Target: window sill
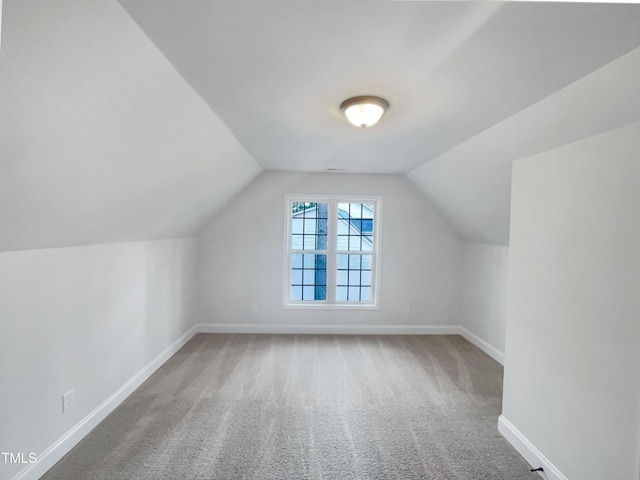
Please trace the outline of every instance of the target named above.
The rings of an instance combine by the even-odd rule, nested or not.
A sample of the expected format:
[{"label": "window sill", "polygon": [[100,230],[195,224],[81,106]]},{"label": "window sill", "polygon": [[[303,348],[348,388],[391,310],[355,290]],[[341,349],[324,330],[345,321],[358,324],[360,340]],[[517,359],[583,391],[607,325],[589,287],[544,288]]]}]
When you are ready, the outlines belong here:
[{"label": "window sill", "polygon": [[347,304],[337,303],[333,304],[316,302],[318,303],[287,303],[283,304],[283,308],[288,309],[304,309],[311,310],[315,309],[326,310],[379,310],[379,305],[375,304]]}]

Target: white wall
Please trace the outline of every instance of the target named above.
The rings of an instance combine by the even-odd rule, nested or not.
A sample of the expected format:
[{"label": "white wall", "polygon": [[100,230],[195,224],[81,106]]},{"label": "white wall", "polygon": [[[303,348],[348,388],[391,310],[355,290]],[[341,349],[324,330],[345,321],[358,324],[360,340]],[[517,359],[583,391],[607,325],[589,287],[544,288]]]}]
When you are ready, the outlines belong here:
[{"label": "white wall", "polygon": [[[265,172],[224,209],[199,236],[199,321],[204,323],[251,324],[336,325],[370,324],[381,325],[458,325],[462,278],[463,244],[457,235],[429,205],[421,194],[403,175],[301,174],[278,172]],[[383,199],[380,263],[380,310],[366,311],[283,309],[284,241],[284,197],[286,193],[377,195]],[[404,315],[405,306],[411,307],[411,314]],[[252,313],[255,305],[259,313]]]},{"label": "white wall", "polygon": [[226,201],[258,175],[261,169],[222,121],[193,90],[115,0],[7,0],[3,6],[2,48],[0,63],[0,251],[152,240],[193,236]]},{"label": "white wall", "polygon": [[542,154],[515,162],[514,167],[509,267],[503,417],[568,479],[595,480],[609,479],[624,480],[638,478],[640,459],[640,390],[639,381],[640,323],[640,195],[640,122],[635,124]]},{"label": "white wall", "polygon": [[472,333],[503,354],[505,346],[507,269],[508,263],[508,247],[482,244],[466,243],[464,250],[464,267],[462,309],[462,325]]},{"label": "white wall", "polygon": [[[121,387],[169,345],[194,326],[195,258],[196,246],[194,238],[161,241],[117,244],[0,253],[0,367],[3,375],[0,384],[0,451],[5,452],[34,452],[40,456],[49,447]],[[61,395],[71,389],[75,390],[75,405],[66,414],[61,411]],[[0,479],[12,478],[23,465],[6,465],[0,460]]]}]

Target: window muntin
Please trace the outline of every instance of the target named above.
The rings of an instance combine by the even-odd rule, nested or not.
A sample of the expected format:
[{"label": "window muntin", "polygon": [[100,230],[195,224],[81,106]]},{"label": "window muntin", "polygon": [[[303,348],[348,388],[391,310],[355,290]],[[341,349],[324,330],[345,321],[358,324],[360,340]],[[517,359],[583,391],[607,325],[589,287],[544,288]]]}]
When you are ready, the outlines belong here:
[{"label": "window muntin", "polygon": [[291,300],[297,301],[320,300],[326,300],[326,255],[320,254],[310,254],[294,253],[292,256],[291,279]]},{"label": "window muntin", "polygon": [[326,270],[328,203],[308,202],[292,202],[290,210],[291,233],[290,238],[291,245],[290,292],[290,300],[295,301],[309,301],[326,300],[327,279]]},{"label": "window muntin", "polygon": [[287,265],[285,277],[285,306],[355,306],[376,307],[376,265],[378,249],[376,232],[379,220],[380,198],[337,198],[306,196],[288,196],[286,204],[287,218]]},{"label": "window muntin", "polygon": [[372,272],[372,264],[371,255],[338,254],[337,259],[336,300],[349,302],[360,301],[366,302],[371,300]]}]

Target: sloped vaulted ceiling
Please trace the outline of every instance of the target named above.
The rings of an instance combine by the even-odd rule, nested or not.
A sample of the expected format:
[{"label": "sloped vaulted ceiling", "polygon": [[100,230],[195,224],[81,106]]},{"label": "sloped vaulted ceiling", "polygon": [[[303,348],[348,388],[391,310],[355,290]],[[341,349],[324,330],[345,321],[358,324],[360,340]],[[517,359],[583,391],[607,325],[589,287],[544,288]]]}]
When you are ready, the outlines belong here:
[{"label": "sloped vaulted ceiling", "polygon": [[4,0],[0,58],[0,250],[15,250],[126,241],[147,240],[193,235],[219,207],[262,170],[224,124],[181,77],[115,0]]},{"label": "sloped vaulted ceiling", "polygon": [[[356,173],[406,173],[467,241],[504,244],[508,242],[511,160],[640,120],[638,54],[630,53],[640,45],[640,5],[530,2],[462,2],[339,0],[214,0],[118,0],[165,55],[230,128],[244,146],[266,170],[325,171],[333,167]],[[347,126],[337,108],[344,98],[364,94],[383,95],[392,105],[380,125],[363,131]]]},{"label": "sloped vaulted ceiling", "polygon": [[[350,173],[406,173],[467,241],[507,244],[511,161],[639,120],[640,5],[563,3],[334,0],[118,0],[22,0],[5,0],[0,58],[0,250],[6,250],[173,237],[193,234],[236,192],[262,170],[324,171],[334,167]],[[363,131],[347,125],[337,109],[342,99],[358,94],[380,94],[392,104],[381,124]]]},{"label": "sloped vaulted ceiling", "polygon": [[450,150],[408,173],[409,178],[419,186],[432,203],[464,238],[480,243],[507,245],[509,240],[511,184],[511,166],[514,159],[527,157],[640,121],[640,49],[635,49],[605,66]]}]

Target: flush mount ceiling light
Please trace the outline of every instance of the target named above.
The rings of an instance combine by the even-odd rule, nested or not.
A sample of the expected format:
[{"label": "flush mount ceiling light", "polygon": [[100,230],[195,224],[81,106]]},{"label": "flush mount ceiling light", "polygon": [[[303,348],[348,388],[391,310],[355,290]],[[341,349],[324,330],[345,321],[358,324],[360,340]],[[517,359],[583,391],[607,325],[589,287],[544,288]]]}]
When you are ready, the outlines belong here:
[{"label": "flush mount ceiling light", "polygon": [[389,103],[385,99],[374,96],[358,96],[346,100],[341,103],[340,108],[350,123],[357,127],[364,128],[371,126],[377,123],[385,112],[389,107]]}]

